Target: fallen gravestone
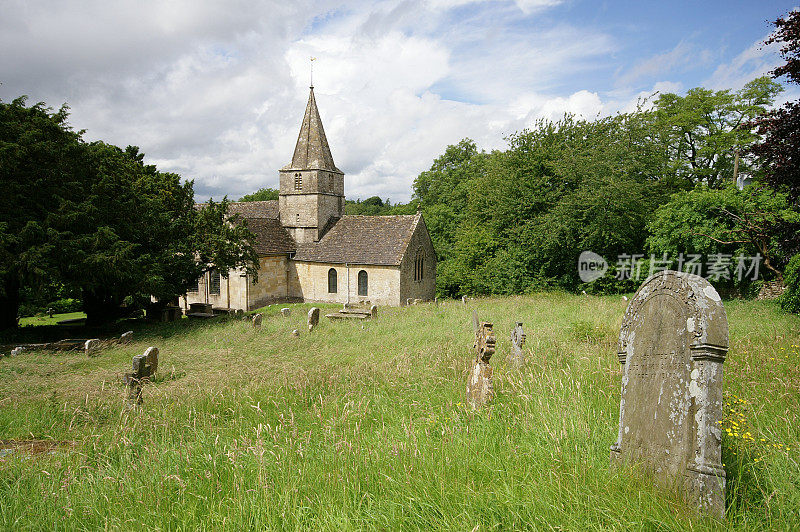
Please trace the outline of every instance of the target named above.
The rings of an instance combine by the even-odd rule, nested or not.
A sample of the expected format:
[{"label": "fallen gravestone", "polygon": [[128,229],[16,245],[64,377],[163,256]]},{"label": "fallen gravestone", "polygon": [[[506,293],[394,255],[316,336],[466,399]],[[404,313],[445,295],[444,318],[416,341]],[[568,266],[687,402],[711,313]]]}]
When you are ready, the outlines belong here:
[{"label": "fallen gravestone", "polygon": [[511,333],[511,338],[512,350],[508,360],[511,365],[517,367],[524,366],[525,360],[522,349],[525,343],[526,337],[522,326],[523,322],[517,322],[515,327]]},{"label": "fallen gravestone", "polygon": [[128,387],[128,402],[130,406],[134,406],[142,404],[142,386],[145,381],[150,379],[157,372],[159,350],[155,347],[149,347],[143,354],[134,356],[132,362],[132,373],[125,374],[125,381]]},{"label": "fallen gravestone", "polygon": [[291,312],[290,308],[282,308],[281,310],[281,314],[285,317],[290,317],[291,313]]},{"label": "fallen gravestone", "polygon": [[691,505],[721,517],[725,510],[725,473],[721,463],[721,439],[723,363],[728,349],[728,324],[725,310],[717,291],[702,277],[674,271],[664,271],[649,277],[631,299],[622,322],[618,348],[619,359],[623,366],[618,439],[611,449],[611,465],[629,462],[639,464],[654,474],[657,481],[668,486],[679,485]]},{"label": "fallen gravestone", "polygon": [[123,344],[128,344],[132,342],[133,332],[134,331],[127,331],[120,336],[119,342]]},{"label": "fallen gravestone", "polygon": [[473,326],[475,330],[475,337],[474,348],[476,355],[473,367],[468,380],[466,389],[467,401],[473,408],[486,404],[494,398],[494,391],[492,379],[493,370],[489,363],[490,358],[494,354],[496,343],[492,323],[478,321],[477,314],[473,310]]},{"label": "fallen gravestone", "polygon": [[252,320],[252,324],[254,328],[260,328],[262,324],[263,317],[262,314],[258,313],[253,316]]},{"label": "fallen gravestone", "polygon": [[312,307],[308,312],[308,316],[307,320],[308,326],[308,330],[311,331],[319,324],[320,309],[316,307]]},{"label": "fallen gravestone", "polygon": [[101,347],[101,341],[98,339],[90,339],[85,341],[84,346],[84,351],[87,356],[95,356],[99,351]]}]

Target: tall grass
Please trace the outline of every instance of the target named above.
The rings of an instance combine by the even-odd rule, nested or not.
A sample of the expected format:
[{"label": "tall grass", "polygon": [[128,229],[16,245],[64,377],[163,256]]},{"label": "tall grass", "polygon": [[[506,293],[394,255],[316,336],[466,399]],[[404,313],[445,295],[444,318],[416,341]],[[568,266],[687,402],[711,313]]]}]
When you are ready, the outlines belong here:
[{"label": "tall grass", "polygon": [[[731,348],[725,366],[725,396],[748,401],[734,404],[736,421],[744,418],[753,440],[726,434],[723,441],[728,479],[728,518],[723,522],[696,515],[682,503],[679,494],[656,487],[646,474],[609,468],[609,446],[616,439],[620,374],[615,342],[626,303],[617,297],[580,297],[553,293],[522,297],[385,309],[371,322],[323,322],[313,333],[305,332],[305,312],[311,305],[293,305],[288,320],[269,307],[261,330],[244,321],[165,324],[137,333],[140,341],[104,351],[98,358],[88,359],[81,354],[30,353],[0,360],[0,439],[42,438],[78,443],[35,456],[18,450],[0,461],[0,527],[8,529],[320,529],[581,530],[594,529],[800,529],[800,485],[798,413],[800,322],[766,302],[726,302],[731,326]],[[471,309],[496,326],[497,352],[492,360],[498,397],[490,407],[474,412],[463,404],[472,342]],[[121,375],[149,344],[161,349],[158,377],[145,387],[142,408],[126,410]],[[506,364],[510,332],[516,321],[524,321],[528,364],[519,371]]]}]

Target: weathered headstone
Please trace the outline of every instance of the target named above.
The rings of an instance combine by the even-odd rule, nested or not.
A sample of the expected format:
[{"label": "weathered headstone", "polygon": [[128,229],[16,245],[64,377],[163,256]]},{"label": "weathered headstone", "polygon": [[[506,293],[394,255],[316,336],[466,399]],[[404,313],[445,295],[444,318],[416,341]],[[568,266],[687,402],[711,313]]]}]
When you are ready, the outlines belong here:
[{"label": "weathered headstone", "polygon": [[723,363],[728,349],[728,324],[725,310],[717,291],[702,277],[681,272],[663,271],[649,277],[631,299],[623,319],[617,353],[624,368],[622,380],[618,440],[611,448],[611,465],[626,461],[640,464],[655,475],[657,480],[666,485],[679,484],[685,492],[687,501],[700,509],[724,517],[725,503],[725,473],[721,463],[721,439]]},{"label": "weathered headstone", "polygon": [[371,319],[376,319],[378,315],[378,308],[376,305],[372,305],[370,308],[370,315]]},{"label": "weathered headstone", "polygon": [[291,334],[296,337],[299,337],[300,335],[299,330],[297,329],[293,329]]},{"label": "weathered headstone", "polygon": [[54,316],[54,309],[52,308],[48,308],[48,316],[51,318],[55,317]]},{"label": "weathered headstone", "polygon": [[308,325],[308,330],[311,331],[318,325],[319,321],[320,313],[320,309],[316,307],[312,307],[308,312],[308,319],[307,317]]},{"label": "weathered headstone", "polygon": [[252,320],[252,324],[254,328],[260,328],[262,324],[263,317],[261,313],[258,313],[253,316]]},{"label": "weathered headstone", "polygon": [[16,347],[11,351],[10,356],[16,356],[20,354],[24,351],[24,347]]},{"label": "weathered headstone", "polygon": [[134,356],[132,362],[132,373],[125,374],[125,380],[128,387],[128,402],[131,407],[142,403],[142,386],[144,381],[149,379],[157,372],[159,350],[155,347],[149,347],[143,354]]},{"label": "weathered headstone", "polygon": [[462,295],[462,302],[465,306],[467,303],[467,299],[466,295]]},{"label": "weathered headstone", "polygon": [[291,313],[291,312],[290,308],[286,308],[286,307],[281,309],[281,314],[285,317],[290,317]]},{"label": "weathered headstone", "polygon": [[484,322],[478,323],[477,316],[473,311],[473,323],[476,328],[474,348],[476,356],[472,370],[469,376],[466,389],[467,401],[475,408],[490,402],[494,396],[494,389],[492,380],[493,370],[489,363],[490,358],[494,354],[496,342],[492,323]]},{"label": "weathered headstone", "polygon": [[101,345],[101,341],[98,339],[88,339],[84,344],[84,351],[87,356],[95,356],[99,352]]},{"label": "weathered headstone", "polygon": [[406,306],[411,306],[413,301],[413,299],[411,298],[407,298],[406,301]]},{"label": "weathered headstone", "polygon": [[435,306],[439,307],[439,302],[438,297],[435,297],[434,300]]},{"label": "weathered headstone", "polygon": [[127,344],[132,343],[133,331],[127,331],[120,336],[120,343]]},{"label": "weathered headstone", "polygon": [[512,350],[508,360],[513,366],[520,367],[524,365],[525,359],[522,349],[525,343],[526,337],[522,326],[523,322],[517,322],[515,327],[511,333],[511,338]]},{"label": "weathered headstone", "polygon": [[623,295],[622,297],[623,301],[628,301],[629,299],[628,297]]}]

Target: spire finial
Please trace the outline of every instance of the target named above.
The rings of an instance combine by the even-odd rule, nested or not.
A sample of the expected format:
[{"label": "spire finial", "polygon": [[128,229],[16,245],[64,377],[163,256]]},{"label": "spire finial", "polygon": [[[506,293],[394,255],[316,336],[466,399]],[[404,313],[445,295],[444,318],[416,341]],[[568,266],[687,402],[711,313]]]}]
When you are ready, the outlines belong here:
[{"label": "spire finial", "polygon": [[313,79],[313,63],[316,59],[314,56],[310,57],[310,88],[312,89],[314,88]]}]

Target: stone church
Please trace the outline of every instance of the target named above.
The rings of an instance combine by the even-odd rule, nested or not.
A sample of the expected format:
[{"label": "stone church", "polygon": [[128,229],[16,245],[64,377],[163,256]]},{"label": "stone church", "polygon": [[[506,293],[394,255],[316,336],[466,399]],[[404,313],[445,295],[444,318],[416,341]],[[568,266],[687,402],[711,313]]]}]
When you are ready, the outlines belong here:
[{"label": "stone church", "polygon": [[372,216],[344,215],[344,174],[334,163],[311,86],[309,98],[291,163],[280,169],[279,201],[232,202],[228,213],[241,215],[256,238],[255,247],[260,258],[257,283],[243,271],[230,271],[226,278],[217,270],[206,273],[180,302],[185,309],[192,303],[211,303],[215,308],[251,310],[273,302],[295,300],[312,302],[359,303],[368,301],[374,305],[401,306],[409,299],[431,300],[435,296],[436,255],[422,215]]}]

